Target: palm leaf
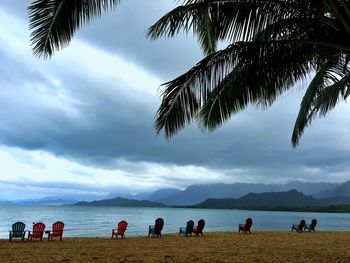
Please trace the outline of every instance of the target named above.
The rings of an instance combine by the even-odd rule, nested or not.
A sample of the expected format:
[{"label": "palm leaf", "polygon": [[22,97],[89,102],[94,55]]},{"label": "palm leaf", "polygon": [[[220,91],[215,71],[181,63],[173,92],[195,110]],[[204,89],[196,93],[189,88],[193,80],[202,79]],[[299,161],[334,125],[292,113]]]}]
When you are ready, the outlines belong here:
[{"label": "palm leaf", "polygon": [[77,29],[84,24],[101,15],[102,11],[106,11],[120,2],[120,0],[35,0],[28,8],[29,17],[30,23],[29,27],[32,31],[31,36],[31,43],[34,55],[46,58],[52,56],[55,50],[59,50],[70,43],[72,37]]},{"label": "palm leaf", "polygon": [[[297,80],[307,75],[311,68],[310,62],[319,49],[313,46],[300,47],[300,43],[288,41],[275,41],[273,42],[252,42],[246,43],[242,42],[231,45],[226,49],[214,53],[201,61],[191,70],[172,81],[164,84],[163,100],[157,114],[156,125],[158,134],[163,128],[166,136],[170,137],[185,125],[191,122],[191,119],[177,117],[176,120],[170,117],[176,114],[172,112],[179,108],[181,103],[183,108],[192,111],[185,116],[197,116],[200,109],[199,117],[201,124],[211,130],[225,121],[231,113],[244,109],[250,102],[264,106],[271,104],[279,94],[289,87]],[[191,100],[183,100],[183,95],[192,94]],[[295,48],[299,46],[299,53],[296,52]]]},{"label": "palm leaf", "polygon": [[301,137],[305,129],[318,114],[323,116],[337,104],[342,92],[342,97],[347,97],[345,88],[348,88],[350,84],[349,79],[349,70],[344,71],[345,56],[340,53],[338,53],[320,67],[318,71],[309,85],[302,100],[300,108],[294,127],[292,135],[292,143],[294,147],[298,145]]}]

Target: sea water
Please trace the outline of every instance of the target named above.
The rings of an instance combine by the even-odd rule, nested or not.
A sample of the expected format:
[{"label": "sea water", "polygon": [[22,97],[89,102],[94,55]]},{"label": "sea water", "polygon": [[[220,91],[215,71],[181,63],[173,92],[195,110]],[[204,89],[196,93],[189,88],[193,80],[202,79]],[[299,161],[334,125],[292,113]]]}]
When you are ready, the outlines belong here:
[{"label": "sea water", "polygon": [[52,224],[56,221],[63,221],[65,225],[64,237],[107,237],[111,235],[112,229],[117,227],[117,223],[122,220],[126,220],[128,225],[126,236],[143,236],[148,234],[148,225],[154,224],[154,220],[159,217],[163,217],[165,224],[162,233],[173,233],[178,232],[179,228],[185,226],[188,220],[193,220],[196,222],[200,219],[205,219],[206,224],[203,232],[228,231],[237,231],[239,223],[244,223],[247,217],[251,217],[253,221],[252,231],[290,231],[292,223],[297,224],[301,219],[305,219],[307,223],[311,223],[312,218],[316,218],[318,222],[317,230],[322,231],[342,231],[350,230],[350,214],[338,213],[317,213],[295,212],[257,211],[253,211],[222,209],[201,209],[167,208],[141,208],[119,207],[99,207],[77,206],[32,206],[10,205],[0,205],[0,238],[8,238],[8,231],[14,222],[21,221],[26,224],[26,230],[31,230],[33,222],[43,222],[47,229],[51,229]]}]

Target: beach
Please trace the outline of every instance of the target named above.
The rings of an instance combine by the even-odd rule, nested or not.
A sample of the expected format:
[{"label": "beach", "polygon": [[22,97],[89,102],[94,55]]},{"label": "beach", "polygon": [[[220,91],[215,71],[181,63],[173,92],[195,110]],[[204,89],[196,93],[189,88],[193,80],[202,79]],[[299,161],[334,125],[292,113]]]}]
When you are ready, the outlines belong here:
[{"label": "beach", "polygon": [[230,232],[219,232],[217,233],[204,233],[204,237],[180,237],[176,234],[167,234],[160,238],[136,237],[128,237],[126,232],[126,239],[113,240],[109,238],[65,238],[61,241],[57,240],[48,242],[46,238],[42,241],[36,241],[28,242],[0,240],[0,262],[350,262],[350,232],[327,232],[305,233],[277,232],[254,232],[250,234],[241,234]]}]

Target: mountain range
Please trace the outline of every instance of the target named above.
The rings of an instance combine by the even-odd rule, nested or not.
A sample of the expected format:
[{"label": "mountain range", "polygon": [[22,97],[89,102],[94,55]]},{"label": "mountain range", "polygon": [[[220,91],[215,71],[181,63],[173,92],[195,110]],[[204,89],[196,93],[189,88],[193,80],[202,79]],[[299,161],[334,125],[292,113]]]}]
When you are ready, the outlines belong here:
[{"label": "mountain range", "polygon": [[166,207],[166,205],[162,204],[162,203],[144,200],[142,201],[127,199],[118,197],[113,199],[108,199],[97,201],[86,202],[84,201],[73,204],[75,206],[109,206],[128,207]]},{"label": "mountain range", "polygon": [[[321,192],[329,190],[339,186],[339,184],[332,183],[318,182],[313,183],[309,182],[294,181],[286,184],[257,184],[245,183],[223,184],[191,185],[184,190],[172,189],[163,189],[156,191],[145,200],[157,201],[171,206],[174,205],[193,205],[203,201],[209,198],[238,198],[249,193],[279,192],[294,189],[307,195],[316,195]],[[127,197],[121,196],[126,198],[135,199],[131,196]]]},{"label": "mountain range", "polygon": [[[35,205],[72,204],[81,201],[89,201],[105,199],[114,199],[118,197],[126,199],[137,200],[139,201],[144,200],[158,202],[170,206],[185,206],[198,204],[208,199],[239,198],[250,193],[256,193],[279,192],[287,191],[294,189],[306,195],[310,195],[316,198],[327,198],[332,203],[345,200],[343,199],[350,196],[350,181],[341,184],[320,182],[310,182],[295,181],[284,184],[256,184],[252,183],[216,184],[196,184],[188,186],[185,190],[169,188],[160,189],[153,192],[145,192],[134,195],[126,194],[111,193],[105,196],[96,196],[92,195],[78,196],[61,196],[47,197],[40,199],[28,200],[10,201],[14,204]],[[2,200],[1,204],[8,204],[8,200]]]}]

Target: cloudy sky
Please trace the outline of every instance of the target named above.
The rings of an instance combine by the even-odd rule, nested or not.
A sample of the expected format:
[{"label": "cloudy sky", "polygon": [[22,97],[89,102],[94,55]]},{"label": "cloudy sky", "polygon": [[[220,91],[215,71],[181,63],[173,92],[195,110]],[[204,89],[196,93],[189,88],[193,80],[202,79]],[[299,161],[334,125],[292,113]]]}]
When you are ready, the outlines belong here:
[{"label": "cloudy sky", "polygon": [[210,134],[204,134],[193,124],[169,141],[156,135],[153,127],[157,108],[160,103],[159,86],[187,70],[204,56],[192,35],[180,35],[173,39],[147,40],[144,35],[148,27],[175,5],[174,0],[126,0],[116,9],[78,31],[70,46],[58,53],[50,60],[42,60],[32,56],[29,40],[28,22],[26,10],[30,0],[1,0],[0,6],[0,199],[17,199],[64,195],[85,195],[103,196],[109,193],[137,193],[167,187],[183,188],[193,183],[236,182],[253,182],[282,183],[294,180],[340,182],[349,180],[350,160],[350,121],[350,105],[342,103],[324,119],[318,119],[307,130],[298,149],[293,149],[290,142],[291,133],[305,86],[301,84],[280,98],[270,109],[263,111],[251,108],[237,115],[223,127]]}]

